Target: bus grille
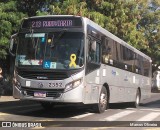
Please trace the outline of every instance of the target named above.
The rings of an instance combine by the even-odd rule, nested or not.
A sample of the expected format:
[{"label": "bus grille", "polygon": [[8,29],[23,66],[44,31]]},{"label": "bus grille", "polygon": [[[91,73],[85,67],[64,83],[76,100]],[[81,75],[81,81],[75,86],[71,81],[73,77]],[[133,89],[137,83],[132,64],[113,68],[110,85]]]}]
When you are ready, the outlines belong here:
[{"label": "bus grille", "polygon": [[29,96],[34,96],[34,92],[46,92],[46,97],[50,97],[57,98],[61,96],[61,95],[64,91],[64,89],[54,89],[50,90],[46,89],[35,89],[31,88],[33,89],[28,88],[24,88],[23,86],[22,91],[24,92],[25,91],[28,97]]},{"label": "bus grille", "polygon": [[18,73],[21,77],[29,79],[45,80],[62,80],[68,78],[68,76],[66,72],[39,72],[25,71],[19,71]]}]

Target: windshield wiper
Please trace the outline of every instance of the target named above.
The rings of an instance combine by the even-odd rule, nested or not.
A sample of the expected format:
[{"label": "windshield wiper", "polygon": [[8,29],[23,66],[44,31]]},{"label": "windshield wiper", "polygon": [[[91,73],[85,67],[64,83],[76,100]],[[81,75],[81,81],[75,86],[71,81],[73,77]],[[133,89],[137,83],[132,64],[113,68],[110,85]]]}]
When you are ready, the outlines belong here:
[{"label": "windshield wiper", "polygon": [[39,41],[39,38],[38,38],[35,44],[35,59],[37,59],[37,53]]},{"label": "windshield wiper", "polygon": [[30,29],[31,37],[32,44],[34,49],[35,46],[35,42],[33,37],[34,31],[31,27]]},{"label": "windshield wiper", "polygon": [[53,38],[54,40],[54,36],[53,34],[51,46],[49,47],[54,48],[56,43],[57,43],[67,30],[68,29],[63,29],[58,36],[55,42],[54,42]]},{"label": "windshield wiper", "polygon": [[34,50],[35,48],[34,55],[35,57],[34,58],[36,59],[36,55],[38,47],[38,43],[39,39],[38,38],[37,43],[35,40],[33,36],[34,34],[34,29],[30,28],[31,35],[31,39]]}]

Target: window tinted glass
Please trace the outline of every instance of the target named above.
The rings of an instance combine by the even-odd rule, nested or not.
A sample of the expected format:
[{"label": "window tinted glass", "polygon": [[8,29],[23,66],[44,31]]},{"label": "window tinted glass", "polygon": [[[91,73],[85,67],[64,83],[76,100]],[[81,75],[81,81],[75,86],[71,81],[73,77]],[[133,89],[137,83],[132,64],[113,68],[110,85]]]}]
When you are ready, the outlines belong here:
[{"label": "window tinted glass", "polygon": [[92,48],[92,40],[89,40],[89,50],[88,54],[89,58],[89,61],[96,63],[99,63],[100,61],[100,45],[97,41],[96,44],[96,50],[95,52]]}]

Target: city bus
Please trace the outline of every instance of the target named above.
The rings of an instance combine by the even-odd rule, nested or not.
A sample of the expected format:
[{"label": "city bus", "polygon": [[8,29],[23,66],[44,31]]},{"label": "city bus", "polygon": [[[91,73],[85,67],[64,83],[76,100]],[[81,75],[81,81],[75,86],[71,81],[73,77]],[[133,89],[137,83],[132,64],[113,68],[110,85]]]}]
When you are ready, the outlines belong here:
[{"label": "city bus", "polygon": [[160,92],[160,71],[156,71],[153,73],[152,84],[152,90],[151,88],[152,92]]},{"label": "city bus", "polygon": [[[31,100],[39,102],[46,109],[51,108],[58,104],[82,104],[92,107],[95,112],[102,113],[107,109],[110,103],[114,103],[129,102],[133,107],[137,107],[144,99],[149,98],[151,91],[151,58],[136,49],[89,19],[84,17],[69,15],[48,15],[46,16],[36,16],[24,19],[22,22],[18,33],[11,38],[10,51],[15,57],[15,62],[13,84],[13,97],[22,100]],[[16,48],[13,52],[12,48]]]}]

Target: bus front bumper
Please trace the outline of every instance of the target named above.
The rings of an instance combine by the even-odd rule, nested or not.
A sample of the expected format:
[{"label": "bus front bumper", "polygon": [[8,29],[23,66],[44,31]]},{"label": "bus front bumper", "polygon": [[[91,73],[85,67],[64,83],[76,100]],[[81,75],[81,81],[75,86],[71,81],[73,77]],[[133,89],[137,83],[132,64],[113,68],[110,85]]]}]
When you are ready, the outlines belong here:
[{"label": "bus front bumper", "polygon": [[[61,103],[83,103],[83,97],[82,99],[83,91],[82,93],[83,89],[83,85],[82,84],[77,87],[69,91],[61,93],[60,92],[58,97],[54,97],[46,96],[47,95],[49,94],[46,94],[46,95],[45,94],[42,90],[42,92],[44,95],[39,95],[35,96],[34,93],[36,92],[32,91],[32,94],[26,94],[24,90],[20,89],[15,86],[13,86],[13,97],[17,99],[26,100],[42,101],[50,102]],[[54,88],[53,91],[54,93]]]}]

